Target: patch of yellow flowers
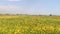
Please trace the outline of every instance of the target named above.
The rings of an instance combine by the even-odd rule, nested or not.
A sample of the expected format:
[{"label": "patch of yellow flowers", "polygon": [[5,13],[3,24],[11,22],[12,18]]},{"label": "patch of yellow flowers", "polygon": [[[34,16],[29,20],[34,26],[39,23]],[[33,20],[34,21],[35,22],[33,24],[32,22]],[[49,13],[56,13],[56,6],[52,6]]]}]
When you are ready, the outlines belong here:
[{"label": "patch of yellow flowers", "polygon": [[20,16],[0,16],[0,18],[18,18]]}]

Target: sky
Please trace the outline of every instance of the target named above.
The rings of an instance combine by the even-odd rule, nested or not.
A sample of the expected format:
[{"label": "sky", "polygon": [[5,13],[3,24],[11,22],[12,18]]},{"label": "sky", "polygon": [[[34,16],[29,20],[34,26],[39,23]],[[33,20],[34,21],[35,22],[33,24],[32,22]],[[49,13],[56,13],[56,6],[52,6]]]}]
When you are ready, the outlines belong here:
[{"label": "sky", "polygon": [[55,15],[60,15],[60,0],[0,0],[0,13],[5,14],[23,14],[36,15],[41,15],[39,14],[46,15],[52,14]]}]

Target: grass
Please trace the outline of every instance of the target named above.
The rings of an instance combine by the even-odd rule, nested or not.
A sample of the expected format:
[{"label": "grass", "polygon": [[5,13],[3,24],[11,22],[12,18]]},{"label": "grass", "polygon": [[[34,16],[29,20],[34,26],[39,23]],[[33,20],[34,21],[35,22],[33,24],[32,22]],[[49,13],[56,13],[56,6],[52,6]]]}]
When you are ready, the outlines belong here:
[{"label": "grass", "polygon": [[25,15],[21,16],[10,16],[12,15],[8,16],[6,15],[4,16],[0,16],[0,34],[60,34],[60,16],[23,16]]}]

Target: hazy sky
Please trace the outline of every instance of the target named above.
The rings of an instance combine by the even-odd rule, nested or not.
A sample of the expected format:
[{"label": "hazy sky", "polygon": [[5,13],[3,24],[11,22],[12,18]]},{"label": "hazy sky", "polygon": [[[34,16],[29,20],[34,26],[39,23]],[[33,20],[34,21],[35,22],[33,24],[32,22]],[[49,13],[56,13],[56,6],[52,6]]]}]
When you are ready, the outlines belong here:
[{"label": "hazy sky", "polygon": [[51,13],[52,14],[56,15],[60,15],[60,0],[0,0],[0,13],[4,13],[17,14],[47,14],[47,15]]}]

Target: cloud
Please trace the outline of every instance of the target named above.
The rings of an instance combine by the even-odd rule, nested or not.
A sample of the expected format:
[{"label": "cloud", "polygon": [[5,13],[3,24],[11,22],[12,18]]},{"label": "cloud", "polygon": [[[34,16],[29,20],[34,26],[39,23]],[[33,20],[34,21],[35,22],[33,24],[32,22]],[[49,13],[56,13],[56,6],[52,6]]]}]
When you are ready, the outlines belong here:
[{"label": "cloud", "polygon": [[0,5],[0,13],[18,13],[24,10],[22,7],[20,7],[12,5]]},{"label": "cloud", "polygon": [[21,0],[7,0],[10,1],[23,1]]},{"label": "cloud", "polygon": [[1,13],[4,14],[28,14],[31,15],[36,13],[32,10],[19,6],[13,5],[0,5],[0,15]]},{"label": "cloud", "polygon": [[0,10],[6,11],[6,10],[10,11],[11,10],[15,10],[19,8],[17,6],[9,5],[0,5]]},{"label": "cloud", "polygon": [[13,5],[0,5],[0,15],[2,13],[3,14],[7,14],[5,13],[12,14],[31,14],[31,11],[28,10],[24,8],[19,6],[20,7]]}]

